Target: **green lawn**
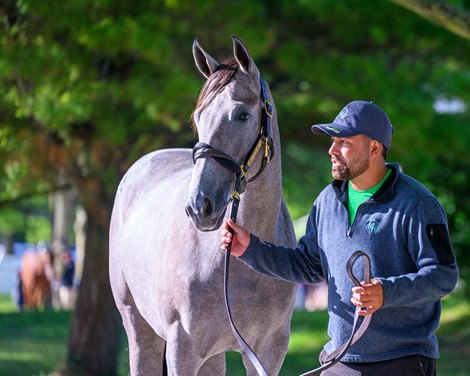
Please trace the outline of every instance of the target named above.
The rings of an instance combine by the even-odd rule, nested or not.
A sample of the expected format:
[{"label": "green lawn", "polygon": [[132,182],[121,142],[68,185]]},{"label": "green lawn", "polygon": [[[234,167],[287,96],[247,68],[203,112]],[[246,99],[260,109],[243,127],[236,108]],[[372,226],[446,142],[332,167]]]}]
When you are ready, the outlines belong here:
[{"label": "green lawn", "polygon": [[[70,312],[28,312],[16,313],[8,295],[0,295],[0,375],[11,376],[33,376],[46,375],[62,362],[65,355],[67,336],[70,319]],[[441,328],[438,333],[441,347],[441,358],[438,364],[438,376],[461,376],[470,375],[470,362],[467,361],[470,356],[470,303],[455,295],[444,301],[444,306]],[[281,374],[286,376],[297,375],[318,366],[317,356],[327,338],[326,333],[327,316],[325,312],[308,313],[304,312],[296,312],[293,317],[292,326],[292,335],[288,353]],[[242,369],[240,354],[231,353],[227,355],[228,363],[228,376],[243,376],[246,372]],[[127,375],[128,369],[126,346],[122,351],[120,366],[120,375]]]}]

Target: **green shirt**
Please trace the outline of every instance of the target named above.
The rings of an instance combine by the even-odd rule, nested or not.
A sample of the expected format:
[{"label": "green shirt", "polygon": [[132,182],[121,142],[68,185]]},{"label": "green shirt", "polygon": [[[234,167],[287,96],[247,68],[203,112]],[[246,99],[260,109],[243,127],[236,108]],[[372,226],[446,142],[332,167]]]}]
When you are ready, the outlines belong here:
[{"label": "green shirt", "polygon": [[384,177],[378,184],[371,188],[366,190],[354,190],[351,186],[351,182],[348,183],[348,208],[349,218],[350,224],[352,224],[356,215],[358,209],[361,204],[365,201],[371,197],[377,192],[387,179],[390,174],[392,170],[389,167],[388,170]]}]

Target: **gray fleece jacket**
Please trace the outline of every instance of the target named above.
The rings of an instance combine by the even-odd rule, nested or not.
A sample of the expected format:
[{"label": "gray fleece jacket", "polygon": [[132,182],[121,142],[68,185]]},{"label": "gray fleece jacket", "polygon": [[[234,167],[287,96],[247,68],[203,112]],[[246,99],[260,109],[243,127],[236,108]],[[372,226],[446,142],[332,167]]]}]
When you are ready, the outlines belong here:
[{"label": "gray fleece jacket", "polygon": [[[329,317],[328,334],[331,339],[324,348],[330,354],[350,337],[355,308],[350,301],[353,283],[346,273],[346,263],[350,255],[360,249],[370,256],[372,267],[372,278],[380,278],[384,291],[384,306],[373,314],[370,326],[362,338],[353,346],[342,360],[348,362],[366,362],[381,361],[414,354],[419,354],[433,358],[439,358],[438,346],[435,333],[439,326],[441,310],[441,298],[453,290],[458,280],[458,270],[449,236],[446,214],[436,197],[419,182],[401,172],[397,164],[388,164],[393,172],[377,193],[359,207],[354,222],[350,227],[347,209],[347,182],[335,181],[321,192],[313,206],[307,223],[306,234],[300,239],[296,249],[288,249],[264,242],[252,233],[249,247],[240,259],[253,269],[268,276],[300,283],[316,283],[326,278],[328,285],[328,305]],[[356,265],[353,273],[360,278],[363,265]]]}]

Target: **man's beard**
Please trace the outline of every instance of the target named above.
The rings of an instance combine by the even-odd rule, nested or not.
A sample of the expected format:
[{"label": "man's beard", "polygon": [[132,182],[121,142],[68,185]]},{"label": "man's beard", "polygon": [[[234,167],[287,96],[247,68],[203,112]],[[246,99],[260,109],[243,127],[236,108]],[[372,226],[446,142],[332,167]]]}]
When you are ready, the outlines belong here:
[{"label": "man's beard", "polygon": [[368,158],[360,158],[351,161],[347,164],[343,161],[336,158],[334,160],[340,163],[332,166],[332,174],[333,178],[337,180],[348,181],[352,180],[362,174],[369,168],[370,162]]}]

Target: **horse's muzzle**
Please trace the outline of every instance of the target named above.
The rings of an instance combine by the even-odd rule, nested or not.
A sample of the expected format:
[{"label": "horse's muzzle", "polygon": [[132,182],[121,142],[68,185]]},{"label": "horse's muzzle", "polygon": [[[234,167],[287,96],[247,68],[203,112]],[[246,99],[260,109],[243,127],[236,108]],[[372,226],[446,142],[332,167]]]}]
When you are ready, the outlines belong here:
[{"label": "horse's muzzle", "polygon": [[198,195],[195,200],[188,199],[186,202],[185,211],[187,215],[190,219],[193,224],[198,230],[203,231],[210,231],[217,230],[221,226],[224,216],[226,207],[221,211],[216,211],[213,203],[211,199],[206,196]]}]

